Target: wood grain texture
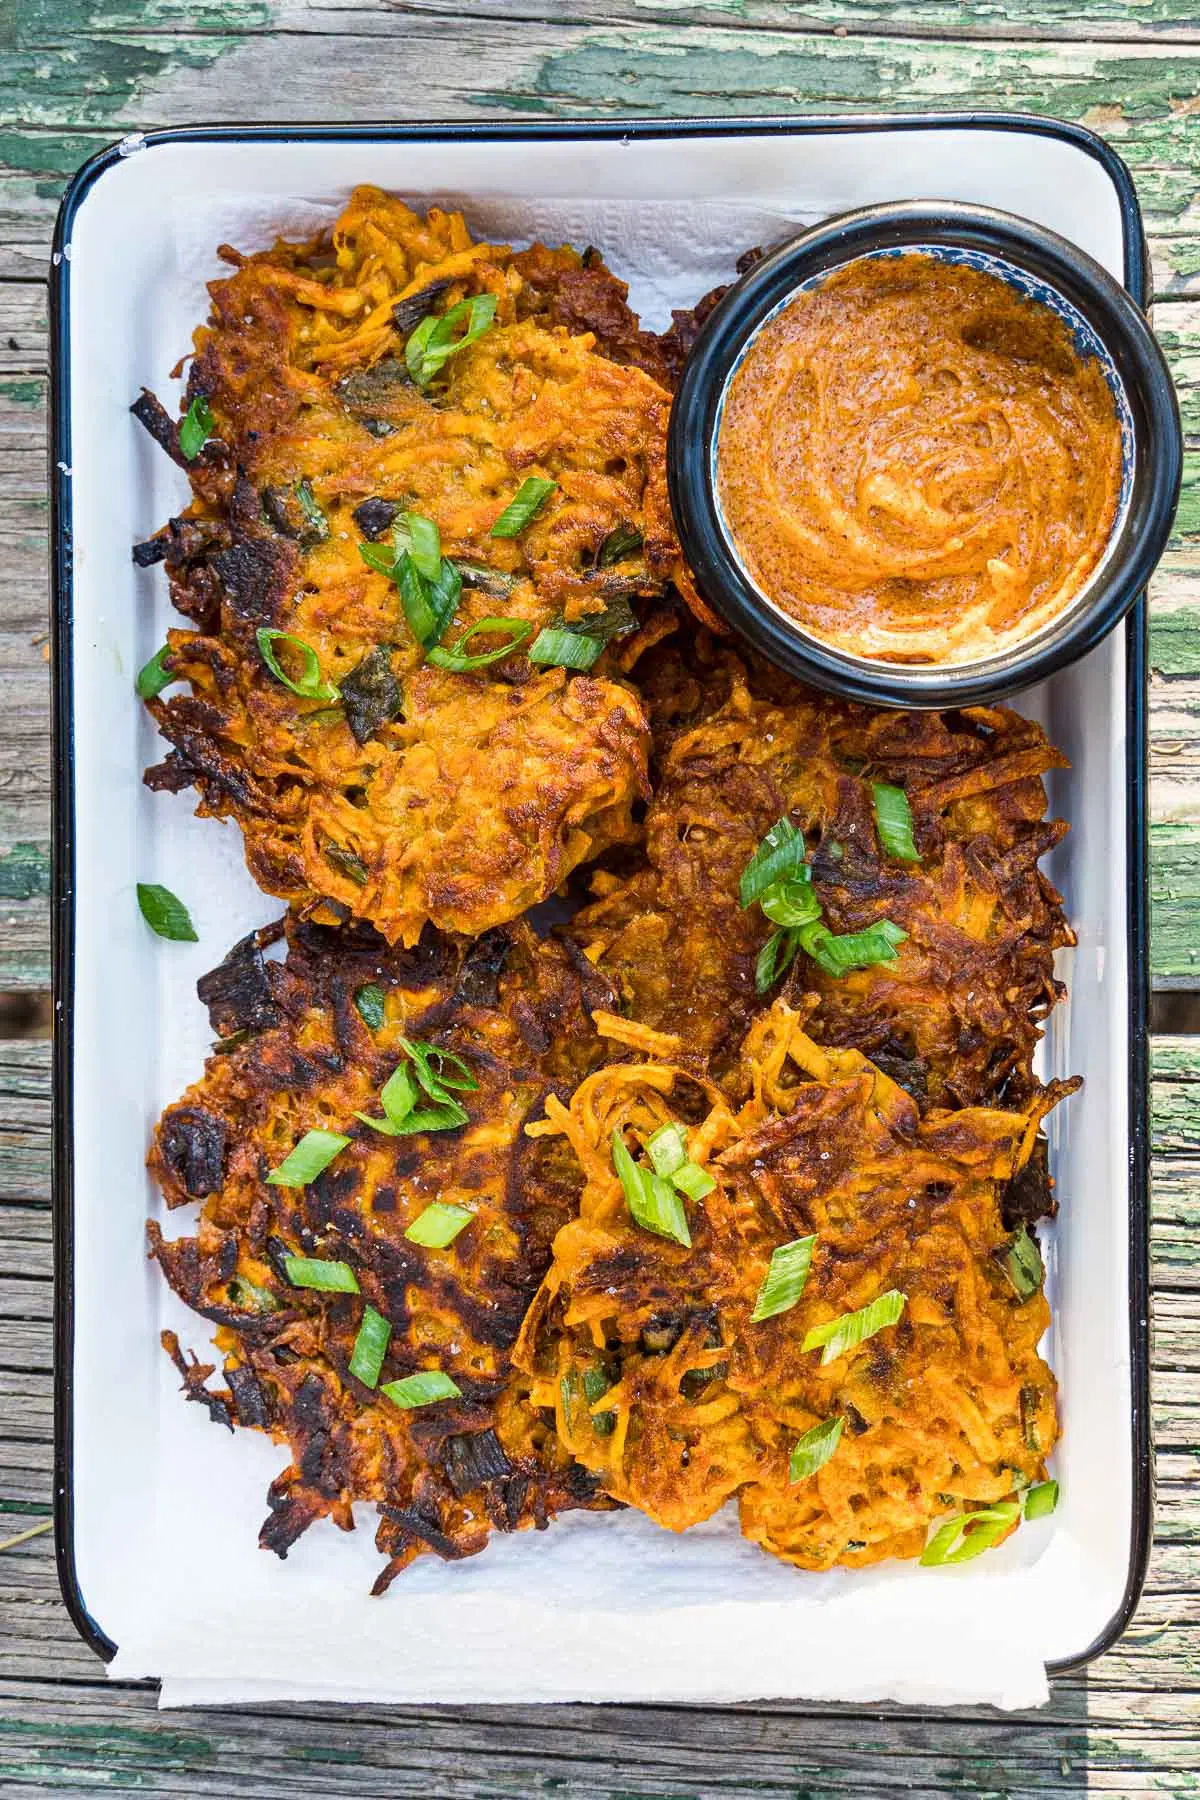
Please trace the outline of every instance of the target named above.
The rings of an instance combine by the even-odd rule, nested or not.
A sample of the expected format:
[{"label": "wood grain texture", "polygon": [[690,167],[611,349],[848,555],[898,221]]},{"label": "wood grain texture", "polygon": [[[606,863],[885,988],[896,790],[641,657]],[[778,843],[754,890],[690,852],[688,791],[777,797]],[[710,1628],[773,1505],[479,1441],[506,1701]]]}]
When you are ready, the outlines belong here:
[{"label": "wood grain texture", "polygon": [[[200,120],[595,117],[973,106],[1023,109],[1081,120],[1107,135],[1133,167],[1150,234],[1159,330],[1178,380],[1190,460],[1177,533],[1152,590],[1151,726],[1155,980],[1163,987],[1200,985],[1200,15],[1195,0],[664,0],[0,0],[0,646],[0,988],[44,988],[47,978],[49,868],[45,533],[46,262],[53,217],[65,179],[85,156],[128,129]],[[472,1797],[563,1795],[565,1800],[974,1794],[1028,1800],[1044,1795],[1200,1793],[1200,1043],[1178,1038],[1154,1046],[1154,1416],[1159,1484],[1156,1545],[1145,1598],[1125,1640],[1083,1677],[1058,1684],[1045,1712],[1015,1719],[967,1710],[944,1720],[899,1708],[589,1708],[295,1709],[157,1715],[152,1690],[108,1685],[59,1603],[47,1536],[0,1555],[0,1792],[98,1789],[164,1795]],[[0,1539],[49,1514],[52,1472],[48,1046],[0,1043]]]}]

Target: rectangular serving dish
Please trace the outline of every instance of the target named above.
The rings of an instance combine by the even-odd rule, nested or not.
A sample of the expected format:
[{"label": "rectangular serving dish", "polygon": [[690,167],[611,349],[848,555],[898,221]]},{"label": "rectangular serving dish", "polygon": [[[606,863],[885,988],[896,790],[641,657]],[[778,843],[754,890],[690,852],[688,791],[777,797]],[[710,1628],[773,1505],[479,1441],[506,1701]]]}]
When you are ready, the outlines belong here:
[{"label": "rectangular serving dish", "polygon": [[[256,1526],[281,1453],[251,1432],[230,1440],[180,1401],[157,1335],[168,1324],[204,1356],[204,1325],[179,1306],[144,1259],[144,1218],[157,1207],[142,1157],[157,1112],[200,1073],[210,1034],[193,983],[245,931],[281,910],[248,880],[235,827],[193,819],[191,796],[151,796],[139,780],[158,739],[132,696],[132,677],[173,621],[160,571],[134,571],[128,550],[187,498],[182,478],[130,421],[127,408],[144,383],[170,399],[165,373],[188,347],[222,239],[250,248],[327,219],[357,181],[464,208],[474,228],[505,240],[596,241],[652,326],[729,274],[740,250],[830,213],[879,200],[934,196],[986,203],[1035,218],[1084,246],[1145,302],[1146,250],[1129,172],[1105,144],[1077,127],[1005,115],[392,127],[202,128],[133,136],[83,167],[62,203],[53,268],[54,462],[56,1505],[59,1569],[67,1605],[84,1637],[124,1675],[160,1675],[194,1697],[241,1693],[420,1699],[471,1699],[993,1698],[1010,1705],[1033,1699],[1027,1663],[1058,1673],[1106,1649],[1129,1621],[1142,1584],[1152,1522],[1148,1431],[1145,605],[1083,662],[1021,699],[1073,761],[1049,786],[1073,832],[1049,863],[1080,940],[1063,964],[1071,998],[1052,1018],[1043,1053],[1047,1073],[1082,1073],[1086,1087],[1052,1119],[1052,1157],[1062,1208],[1046,1256],[1055,1318],[1048,1353],[1063,1388],[1062,1501],[1053,1523],[960,1570],[935,1574],[907,1565],[812,1578],[771,1563],[721,1519],[678,1540],[630,1514],[572,1516],[543,1535],[500,1540],[467,1565],[418,1564],[382,1602],[368,1600],[371,1531],[313,1530],[282,1565],[255,1549]],[[135,880],[164,880],[188,899],[202,940],[194,947],[153,940],[136,914]],[[914,1629],[925,1648],[914,1676],[905,1639]]]}]

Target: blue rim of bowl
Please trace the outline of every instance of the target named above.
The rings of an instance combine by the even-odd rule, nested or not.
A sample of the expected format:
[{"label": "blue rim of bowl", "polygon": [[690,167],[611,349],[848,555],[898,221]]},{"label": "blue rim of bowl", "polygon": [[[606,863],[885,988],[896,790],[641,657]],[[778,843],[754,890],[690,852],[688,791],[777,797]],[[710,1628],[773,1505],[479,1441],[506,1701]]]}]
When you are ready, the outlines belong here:
[{"label": "blue rim of bowl", "polygon": [[[671,414],[668,472],[672,506],[685,555],[707,603],[760,651],[794,675],[831,692],[877,704],[930,708],[1001,698],[1040,680],[1084,654],[1117,624],[1141,592],[1169,537],[1181,480],[1182,447],[1177,404],[1164,357],[1143,315],[1126,292],[1089,255],[1056,234],[1016,215],[950,202],[903,202],[836,217],[770,250],[726,295],[705,324],[685,369]],[[1102,559],[1061,612],[1032,636],[985,658],[941,664],[893,663],[844,652],[809,632],[759,588],[743,563],[721,509],[716,480],[716,449],[722,410],[732,375],[759,332],[790,302],[852,260],[916,252],[985,268],[1046,305],[1066,322],[1082,353],[1096,357],[1115,400],[1122,432],[1122,483],[1116,515]]]}]

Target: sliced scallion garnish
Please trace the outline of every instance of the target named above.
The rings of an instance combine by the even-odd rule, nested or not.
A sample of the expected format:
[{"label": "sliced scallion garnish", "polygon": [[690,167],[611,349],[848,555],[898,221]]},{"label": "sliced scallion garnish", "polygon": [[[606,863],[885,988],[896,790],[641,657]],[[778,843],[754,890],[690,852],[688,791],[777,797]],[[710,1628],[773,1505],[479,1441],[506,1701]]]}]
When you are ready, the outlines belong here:
[{"label": "sliced scallion garnish", "polygon": [[529,661],[541,665],[586,670],[592,667],[606,646],[600,638],[564,627],[547,626],[541,629],[527,653]]},{"label": "sliced scallion garnish", "polygon": [[371,1031],[378,1031],[384,1023],[385,1013],[385,997],[384,990],[376,984],[368,983],[356,991],[354,998],[355,1007],[363,1021]]},{"label": "sliced scallion garnish", "polygon": [[664,1177],[670,1177],[688,1161],[686,1132],[679,1123],[670,1122],[657,1129],[646,1142],[646,1149],[655,1173]]},{"label": "sliced scallion garnish", "polygon": [[471,1222],[474,1214],[466,1208],[446,1202],[435,1202],[428,1204],[403,1233],[408,1240],[424,1247],[435,1248],[447,1248]]},{"label": "sliced scallion garnish", "polygon": [[429,582],[435,582],[440,578],[442,558],[440,534],[437,524],[427,517],[413,512],[407,512],[402,516],[409,535],[409,554],[418,572]]},{"label": "sliced scallion garnish", "polygon": [[[484,618],[476,622],[462,635],[454,646],[447,648],[437,645],[427,651],[427,660],[433,665],[451,672],[469,672],[505,658],[512,654],[532,633],[532,624],[515,618]],[[499,647],[474,655],[467,654],[466,646],[479,634],[507,634],[504,642]]]},{"label": "sliced scallion garnish", "polygon": [[681,1200],[669,1181],[636,1163],[625,1145],[619,1130],[614,1129],[612,1136],[612,1152],[614,1167],[619,1178],[631,1216],[645,1229],[690,1248],[691,1240],[686,1215]]},{"label": "sliced scallion garnish", "polygon": [[844,1416],[840,1415],[822,1422],[805,1433],[792,1448],[789,1459],[789,1481],[796,1482],[812,1475],[829,1461],[837,1447],[845,1424]]},{"label": "sliced scallion garnish", "polygon": [[643,533],[632,525],[622,522],[609,533],[601,544],[596,559],[597,568],[606,568],[633,555],[643,547]]},{"label": "sliced scallion garnish", "polygon": [[272,1170],[266,1178],[269,1184],[282,1186],[301,1187],[308,1185],[330,1164],[350,1140],[344,1135],[316,1128],[308,1132],[300,1139],[282,1163]]},{"label": "sliced scallion garnish", "polygon": [[391,1323],[371,1306],[367,1305],[358,1331],[349,1365],[350,1373],[370,1389],[376,1388],[392,1332]]},{"label": "sliced scallion garnish", "polygon": [[1031,1486],[1025,1495],[1024,1516],[1027,1521],[1046,1516],[1054,1512],[1057,1506],[1059,1497],[1059,1485],[1057,1480],[1051,1479]]},{"label": "sliced scallion garnish", "polygon": [[315,497],[310,479],[306,475],[296,484],[296,494],[307,523],[307,532],[308,546],[328,540],[330,533],[328,521],[324,512]]},{"label": "sliced scallion garnish", "polygon": [[867,1305],[809,1330],[801,1345],[802,1353],[822,1347],[821,1366],[826,1366],[860,1345],[884,1329],[897,1323],[905,1309],[906,1295],[896,1290],[888,1290]]},{"label": "sliced scallion garnish", "polygon": [[755,977],[756,993],[761,996],[783,975],[794,960],[799,946],[796,933],[789,929],[777,929],[771,934],[762,947],[756,960]]},{"label": "sliced scallion garnish", "polygon": [[408,1410],[450,1399],[461,1397],[461,1390],[451,1377],[438,1369],[417,1372],[398,1380],[384,1384],[379,1391],[400,1408]]},{"label": "sliced scallion garnish", "polygon": [[956,1515],[937,1529],[926,1545],[919,1560],[921,1566],[930,1567],[956,1565],[973,1559],[994,1546],[1016,1523],[1020,1515],[1020,1504],[1015,1500],[1002,1502],[992,1507]]},{"label": "sliced scallion garnish", "polygon": [[489,535],[494,538],[514,538],[528,525],[558,484],[554,480],[538,477],[528,477],[522,483],[513,499],[506,507],[491,527]]},{"label": "sliced scallion garnish", "polygon": [[1026,1300],[1040,1289],[1045,1274],[1039,1246],[1023,1223],[999,1254],[1001,1268],[1014,1290],[1022,1301]]},{"label": "sliced scallion garnish", "polygon": [[459,302],[441,315],[428,314],[410,333],[405,344],[405,361],[410,377],[419,388],[427,388],[449,358],[476,341],[493,323],[498,303],[496,294],[486,293]]},{"label": "sliced scallion garnish", "polygon": [[771,884],[760,896],[761,911],[774,925],[791,929],[812,925],[821,919],[821,906],[815,892],[807,865],[801,865],[803,875],[800,870]]},{"label": "sliced scallion garnish", "polygon": [[451,1097],[449,1090],[460,1091],[476,1091],[479,1084],[468,1065],[460,1055],[444,1047],[423,1041],[401,1038],[401,1045],[414,1063],[421,1086],[434,1101],[448,1101]]},{"label": "sliced scallion garnish", "polygon": [[198,937],[187,908],[171,890],[160,884],[137,883],[136,888],[138,906],[146,922],[157,935],[171,941],[196,942]]},{"label": "sliced scallion garnish", "polygon": [[817,1239],[814,1234],[777,1247],[773,1252],[767,1274],[758,1293],[751,1316],[751,1322],[759,1322],[788,1310],[797,1303],[805,1288]]},{"label": "sliced scallion garnish", "polygon": [[906,941],[908,934],[890,920],[883,919],[858,932],[834,935],[819,921],[798,929],[797,936],[799,944],[827,975],[838,978],[853,970],[882,964],[896,960],[898,945]]},{"label": "sliced scallion garnish", "polygon": [[279,1302],[272,1291],[253,1282],[242,1274],[230,1279],[226,1288],[227,1298],[236,1307],[260,1314],[279,1310]]},{"label": "sliced scallion garnish", "polygon": [[739,884],[739,901],[743,910],[748,909],[771,885],[787,876],[794,876],[805,865],[806,847],[803,836],[785,815],[767,833],[742,873]]},{"label": "sliced scallion garnish", "polygon": [[294,1287],[331,1292],[358,1293],[360,1289],[354,1270],[344,1261],[319,1259],[288,1255],[284,1257],[284,1266],[288,1279]]},{"label": "sliced scallion garnish", "polygon": [[135,680],[135,691],[141,699],[146,700],[155,697],[169,685],[180,678],[164,666],[165,659],[170,655],[170,645],[164,644],[140,670]]},{"label": "sliced scallion garnish", "polygon": [[716,1182],[710,1173],[701,1166],[689,1161],[670,1175],[670,1182],[681,1192],[694,1201],[698,1201],[702,1199],[715,1188]]},{"label": "sliced scallion garnish", "polygon": [[380,543],[360,542],[358,547],[361,558],[369,567],[391,579],[395,579],[397,556],[395,551]]},{"label": "sliced scallion garnish", "polygon": [[910,862],[919,862],[920,857],[914,842],[912,814],[904,788],[876,781],[871,786],[876,823],[880,842],[885,852],[894,859]]},{"label": "sliced scallion garnish", "polygon": [[184,416],[179,425],[178,440],[179,451],[186,462],[193,462],[213,433],[215,421],[208,400],[203,396],[196,396],[190,403]]},{"label": "sliced scallion garnish", "polygon": [[[317,654],[305,640],[277,628],[259,627],[255,633],[260,654],[274,676],[292,692],[303,698],[330,702],[339,699],[339,690],[335,685],[322,679]],[[300,656],[303,673],[298,681],[287,674],[279,662],[273,646],[278,641],[286,643]]]}]

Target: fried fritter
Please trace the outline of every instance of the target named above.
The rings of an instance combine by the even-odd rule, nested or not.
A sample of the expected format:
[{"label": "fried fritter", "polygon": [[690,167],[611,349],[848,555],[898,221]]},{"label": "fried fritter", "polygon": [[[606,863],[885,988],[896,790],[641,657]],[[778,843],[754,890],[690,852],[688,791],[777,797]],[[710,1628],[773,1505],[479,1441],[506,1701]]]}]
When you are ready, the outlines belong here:
[{"label": "fried fritter", "polygon": [[[1055,890],[1036,865],[1067,830],[1062,821],[1046,821],[1043,773],[1066,764],[1037,724],[1006,708],[974,708],[950,714],[876,711],[814,694],[782,676],[701,644],[688,665],[673,638],[642,684],[656,735],[655,795],[646,815],[646,862],[623,875],[597,874],[593,901],[569,926],[589,957],[616,981],[634,1018],[670,1033],[720,1075],[762,1002],[755,990],[755,959],[772,928],[759,909],[739,907],[738,879],[766,832],[785,814],[807,839],[816,893],[833,932],[855,932],[887,917],[908,934],[895,960],[833,978],[801,952],[783,991],[819,996],[811,1030],[822,1044],[858,1048],[930,1105],[1021,1104],[1034,1090],[1031,1064],[1042,1021],[1062,991],[1053,974],[1053,951],[1074,941]],[[919,865],[890,860],[876,834],[871,781],[902,786],[911,805]]]},{"label": "fried fritter", "polygon": [[[599,1052],[589,1010],[610,998],[603,980],[518,924],[491,933],[465,949],[428,931],[414,951],[391,951],[372,930],[337,933],[291,919],[287,962],[265,961],[262,937],[246,939],[200,986],[223,1042],[198,1083],[162,1116],[148,1161],[168,1207],[200,1204],[196,1234],[168,1241],[152,1221],[150,1247],[175,1293],[216,1328],[226,1386],[201,1395],[219,1419],[263,1430],[290,1449],[290,1463],[272,1484],[261,1543],[282,1555],[318,1517],[352,1529],[352,1502],[374,1500],[381,1513],[376,1546],[389,1558],[377,1590],[425,1548],[453,1559],[480,1551],[491,1530],[538,1524],[565,1507],[593,1504],[597,1483],[572,1464],[511,1368],[511,1349],[559,1228],[574,1210],[579,1176],[565,1147],[529,1139],[523,1129],[555,1092],[568,1093]],[[401,1039],[426,1041],[461,1057],[479,1086],[457,1094],[471,1118],[461,1129],[386,1136],[355,1115],[381,1118],[380,1088],[404,1056]],[[366,1305],[374,1307],[392,1326],[379,1384],[432,1368],[450,1374],[462,1396],[407,1412],[351,1374],[350,1361]],[[343,1133],[351,1141],[307,1187],[274,1186],[266,1178],[310,1129]],[[284,1259],[292,1255],[345,1263],[355,1272],[357,1294],[293,1287]],[[468,1210],[471,1222],[444,1248],[424,1247],[405,1232],[434,1200]],[[194,1396],[204,1378],[180,1364]]]},{"label": "fried fritter", "polygon": [[[608,655],[584,679],[538,668],[521,650],[470,672],[430,667],[406,622],[395,584],[361,555],[410,512],[432,520],[464,586],[445,643],[496,617],[530,627],[600,618],[633,627],[663,593],[679,563],[664,479],[669,393],[640,368],[614,360],[592,330],[569,336],[548,297],[575,254],[473,243],[460,216],[431,209],[425,219],[375,189],[359,189],[329,236],[248,257],[223,250],[236,272],[210,286],[212,318],[196,335],[187,399],[210,409],[211,435],[188,463],[176,425],[148,395],[134,409],[190,475],[193,505],[135,553],[138,561],[165,560],[174,604],[199,630],[169,634],[169,669],[192,693],[151,698],[149,708],[174,750],[146,779],[155,788],[198,787],[201,813],[238,819],[253,876],[268,890],[328,920],[363,917],[392,941],[415,942],[423,924],[477,933],[543,899],[577,863],[632,837],[631,804],[645,793],[646,731],[637,699]],[[481,294],[495,300],[495,321],[420,387],[410,376],[403,353],[420,320]],[[555,490],[517,537],[492,538],[491,526],[528,476],[550,479]],[[611,350],[623,356],[636,322],[620,297]],[[259,643],[264,628],[301,641],[270,640],[287,681],[272,673]],[[623,287],[593,259],[586,280],[621,297]],[[472,639],[471,654],[499,647],[495,633]]]},{"label": "fried fritter", "polygon": [[[532,1401],[555,1409],[559,1439],[613,1495],[675,1531],[707,1518],[736,1493],[744,1533],[783,1559],[811,1569],[919,1554],[937,1516],[997,1501],[1041,1477],[1057,1435],[1054,1377],[1036,1351],[1050,1318],[1040,1284],[1017,1291],[1001,1266],[1012,1241],[1001,1214],[1006,1191],[1031,1158],[1041,1119],[1073,1083],[1049,1088],[1019,1110],[934,1110],[921,1117],[912,1098],[854,1050],[823,1052],[801,1029],[801,1016],[780,1001],[753,1026],[742,1053],[748,1102],[736,1111],[714,1084],[664,1060],[614,1064],[585,1078],[567,1109],[552,1100],[537,1133],[563,1132],[586,1176],[579,1216],[557,1234],[553,1264],[525,1322],[515,1359],[532,1381]],[[688,1153],[718,1184],[699,1204],[687,1204],[691,1248],[645,1231],[632,1220],[610,1153],[614,1130],[634,1149],[672,1120],[688,1128]],[[905,1296],[899,1320],[828,1362],[802,1347],[807,1333],[892,1291]],[[791,1308],[753,1324],[750,1316],[777,1246],[816,1235],[807,1283]],[[791,1450],[810,1429],[840,1419],[840,1436],[830,1460],[808,1477],[788,1478]]]}]

